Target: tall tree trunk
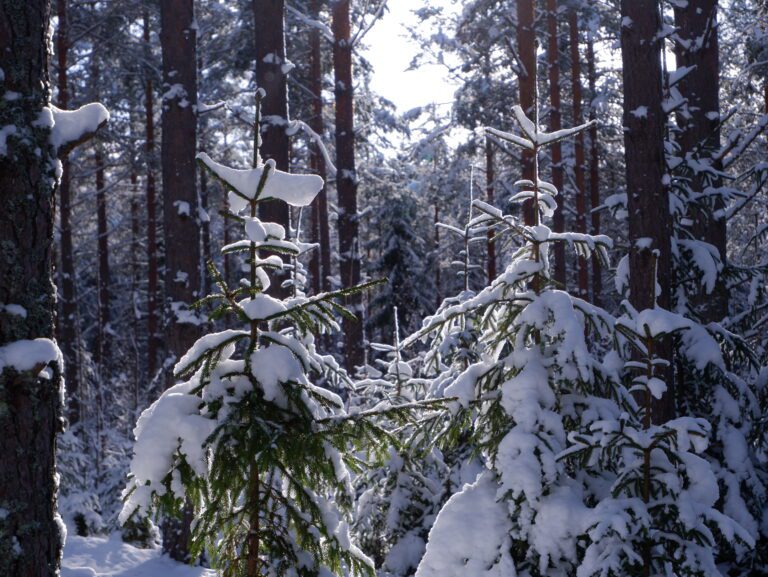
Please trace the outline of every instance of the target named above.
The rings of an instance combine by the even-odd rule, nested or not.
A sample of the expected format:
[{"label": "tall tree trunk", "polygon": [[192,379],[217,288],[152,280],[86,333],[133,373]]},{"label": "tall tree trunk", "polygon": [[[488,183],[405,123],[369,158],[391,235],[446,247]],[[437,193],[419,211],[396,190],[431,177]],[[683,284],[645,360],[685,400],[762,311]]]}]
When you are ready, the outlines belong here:
[{"label": "tall tree trunk", "polygon": [[[581,67],[579,49],[579,42],[578,17],[575,7],[569,11],[569,34],[571,65],[571,79],[573,106],[573,125],[577,126],[583,123]],[[586,202],[584,132],[580,132],[575,136],[574,159],[574,178],[576,189],[576,232],[586,234]],[[581,298],[587,300],[589,296],[589,285],[588,264],[584,256],[578,256],[578,293]]]},{"label": "tall tree trunk", "polygon": [[[547,12],[548,42],[547,51],[550,105],[550,131],[554,132],[562,128],[561,121],[560,67],[557,0],[547,0]],[[562,163],[562,147],[559,141],[551,145],[551,173],[552,183],[560,193],[555,212],[553,222],[555,232],[564,232],[565,227],[564,206],[564,179]],[[554,279],[565,288],[567,282],[566,273],[565,247],[564,243],[554,243]]]},{"label": "tall tree trunk", "polygon": [[[62,170],[59,186],[59,198],[60,248],[61,268],[59,276],[59,282],[61,289],[61,315],[58,320],[57,333],[65,362],[65,379],[68,395],[67,413],[70,425],[75,425],[80,419],[80,389],[79,368],[80,362],[77,324],[78,318],[76,291],[76,274],[71,225],[71,205],[72,207],[70,168],[69,157],[61,158]],[[58,80],[58,107],[65,110],[69,108],[68,64],[69,38],[67,0],[57,0],[58,27],[57,32]]]},{"label": "tall tree trunk", "polygon": [[[256,60],[255,67],[257,86],[265,91],[261,104],[261,156],[264,161],[274,159],[277,169],[288,172],[290,167],[290,143],[286,130],[288,119],[288,96],[284,22],[285,0],[252,0],[254,19],[255,49]],[[259,218],[266,221],[279,223],[289,231],[290,219],[290,211],[288,205],[282,202],[264,202],[259,205]],[[288,296],[288,292],[281,286],[286,277],[279,273],[270,290],[278,298]],[[254,146],[254,165],[256,157],[256,151]]]},{"label": "tall tree trunk", "polygon": [[[199,336],[199,324],[189,306],[200,297],[200,233],[197,221],[197,166],[195,161],[197,140],[197,85],[196,28],[193,0],[161,0],[161,42],[163,58],[163,75],[162,144],[161,151],[163,186],[163,206],[165,249],[165,278],[166,296],[169,306],[165,333],[168,354],[178,359],[188,350]],[[173,559],[187,562],[190,527],[186,518],[180,522],[166,522],[163,527],[163,548]],[[169,370],[165,383],[170,386],[174,379]]]},{"label": "tall tree trunk", "polygon": [[[680,92],[687,100],[687,115],[678,115],[678,124],[681,129],[678,139],[681,149],[681,155],[711,163],[711,155],[720,148],[719,59],[719,49],[717,20],[718,0],[702,0],[683,6],[675,6],[674,13],[678,33],[686,46],[679,45],[676,50],[677,67],[694,67],[678,84]],[[718,196],[693,214],[693,233],[696,238],[711,244],[717,248],[721,261],[726,263],[726,224],[723,198]],[[721,320],[728,315],[728,295],[725,283],[721,275],[712,294],[708,295],[701,289],[694,302],[703,319],[708,322]],[[690,186],[696,192],[702,192],[709,186],[716,188],[722,184],[720,179],[714,179],[695,172],[691,178]],[[721,168],[718,162],[713,168]]]},{"label": "tall tree trunk", "polygon": [[131,188],[131,200],[130,204],[131,222],[131,279],[132,329],[133,333],[132,340],[133,357],[132,366],[133,396],[132,403],[134,417],[138,418],[138,412],[140,396],[141,370],[140,350],[139,346],[141,329],[140,324],[140,316],[136,313],[139,309],[139,290],[141,270],[138,257],[140,249],[140,205],[138,175],[135,164],[135,156],[132,156],[132,163],[130,176]]},{"label": "tall tree trunk", "polygon": [[[361,269],[358,225],[357,188],[358,184],[355,161],[354,107],[353,100],[352,49],[350,41],[350,0],[335,0],[332,4],[332,28],[334,39],[333,57],[335,81],[335,101],[337,174],[340,274],[342,286],[348,287],[358,284],[361,278]],[[344,318],[343,325],[345,340],[345,356],[347,369],[351,371],[363,362],[364,356],[363,352],[362,300],[358,294],[347,298],[346,304],[357,318],[352,320]]]},{"label": "tall tree trunk", "polygon": [[[486,138],[485,147],[486,171],[486,200],[489,205],[493,206],[495,201],[494,196],[495,174],[494,167],[494,155],[491,141]],[[497,277],[497,268],[496,247],[493,238],[493,231],[489,230],[487,234],[487,269],[488,283],[490,283]]]},{"label": "tall tree trunk", "polygon": [[[109,351],[109,324],[110,320],[109,291],[110,274],[109,267],[107,207],[105,185],[105,177],[103,149],[100,141],[97,137],[94,141],[94,154],[97,218],[98,292],[98,332],[95,350],[95,356],[100,372],[108,361]],[[96,56],[94,53],[91,72],[94,89],[94,100],[99,100],[100,67]],[[100,374],[99,383],[103,374]]]},{"label": "tall tree trunk", "polygon": [[[147,292],[147,374],[149,379],[155,379],[157,371],[158,349],[159,340],[158,297],[158,265],[157,218],[155,136],[154,111],[154,90],[151,73],[147,66],[144,72],[145,112],[145,153],[146,175],[147,239],[147,252],[148,266],[147,279],[148,283]],[[148,10],[145,6],[143,14],[143,36],[145,57],[149,62],[150,56],[150,18]]]},{"label": "tall tree trunk", "polygon": [[[55,294],[52,275],[55,175],[55,152],[49,141],[49,130],[37,122],[49,101],[48,55],[50,0],[0,0],[0,68],[5,72],[0,88],[0,126],[15,125],[15,134],[8,135],[5,148],[0,157],[0,244],[0,303],[7,305],[0,310],[0,346],[32,347],[31,339],[54,339]],[[58,362],[47,375],[40,373],[48,361],[33,362],[28,349],[26,358],[0,368],[0,511],[0,576],[53,577],[59,575],[62,535],[56,520],[56,495],[55,449],[62,408],[59,398],[62,381]],[[14,92],[21,98],[8,98]]]},{"label": "tall tree trunk", "polygon": [[441,246],[440,241],[440,228],[438,225],[440,216],[439,209],[439,202],[435,202],[434,207],[434,220],[433,218],[434,232],[435,260],[435,275],[436,297],[436,302],[435,309],[439,308],[442,302],[442,282],[440,260],[440,250]]},{"label": "tall tree trunk", "polygon": [[[517,39],[519,58],[523,68],[519,80],[519,93],[520,105],[530,119],[534,117],[534,107],[539,105],[536,101],[536,51],[535,18],[536,0],[517,0]],[[534,160],[532,151],[523,150],[522,154],[523,170],[522,176],[524,180],[534,181]],[[525,225],[534,225],[534,208],[533,201],[529,200],[524,204],[523,211]]]},{"label": "tall tree trunk", "polygon": [[[313,277],[316,292],[330,291],[331,263],[331,250],[327,190],[325,185],[320,192],[312,210],[314,242],[320,243],[319,251],[314,252],[312,262],[314,268]],[[310,88],[312,95],[313,111],[310,123],[311,129],[317,134],[322,136],[324,132],[322,89],[322,58],[320,29],[312,27],[310,34]],[[325,180],[326,176],[326,163],[319,147],[316,143],[312,148],[312,169]],[[311,9],[312,18],[318,20],[320,11],[320,0],[312,0]]]},{"label": "tall tree trunk", "polygon": [[[625,165],[628,199],[630,253],[630,301],[637,310],[653,308],[655,304],[666,309],[670,307],[671,247],[671,224],[668,193],[664,185],[665,162],[663,149],[664,141],[665,115],[662,108],[662,88],[661,43],[657,35],[661,27],[659,0],[621,0],[621,44],[623,68]],[[668,393],[653,408],[653,419],[657,424],[674,416],[674,380],[667,374]],[[659,356],[671,362],[671,343],[666,339],[658,349]],[[659,287],[658,297],[654,298],[657,282]]]},{"label": "tall tree trunk", "polygon": [[[597,98],[596,81],[596,66],[593,35],[590,31],[588,39],[587,51],[589,92],[591,100],[589,112],[589,119],[595,123],[589,128],[590,150],[590,205],[592,209],[591,216],[591,235],[600,235],[600,213],[596,209],[600,204],[599,181],[599,151],[597,131],[597,112],[595,103]],[[602,273],[599,258],[592,258],[592,302],[596,305],[600,305],[602,290]]]}]

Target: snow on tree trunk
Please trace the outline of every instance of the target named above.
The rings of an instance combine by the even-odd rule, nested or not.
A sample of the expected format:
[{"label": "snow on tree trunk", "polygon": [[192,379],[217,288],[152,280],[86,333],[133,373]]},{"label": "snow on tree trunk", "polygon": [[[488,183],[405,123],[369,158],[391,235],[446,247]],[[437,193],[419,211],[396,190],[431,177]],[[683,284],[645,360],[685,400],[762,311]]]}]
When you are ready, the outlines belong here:
[{"label": "snow on tree trunk", "polygon": [[[527,115],[532,116],[534,110],[537,90],[536,83],[537,71],[535,19],[536,0],[518,0],[517,5],[517,47],[519,58],[519,63],[522,68],[518,81],[519,85],[519,98],[520,106]],[[533,181],[533,152],[525,148],[522,152],[523,165],[522,170],[522,179]],[[522,208],[526,225],[533,225],[536,209],[532,201],[524,204]]]}]

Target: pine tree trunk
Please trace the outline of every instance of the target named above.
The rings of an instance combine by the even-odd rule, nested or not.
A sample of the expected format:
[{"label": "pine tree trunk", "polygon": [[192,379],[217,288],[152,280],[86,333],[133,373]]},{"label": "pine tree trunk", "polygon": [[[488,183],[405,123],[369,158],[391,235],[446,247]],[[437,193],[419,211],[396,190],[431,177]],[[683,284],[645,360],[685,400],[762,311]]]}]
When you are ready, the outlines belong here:
[{"label": "pine tree trunk", "polygon": [[[98,332],[95,350],[95,358],[100,370],[99,386],[103,375],[102,370],[108,361],[109,351],[109,326],[110,319],[109,290],[110,274],[109,267],[107,207],[105,185],[105,176],[103,150],[100,142],[97,138],[94,142],[94,154],[97,218],[98,294]],[[94,100],[99,101],[100,68],[97,60],[93,61],[92,68],[92,80],[94,87]]]},{"label": "pine tree trunk", "polygon": [[[630,256],[630,301],[637,310],[653,308],[655,304],[667,310],[670,305],[671,249],[671,225],[668,194],[663,181],[665,166],[663,150],[665,117],[662,106],[661,42],[656,38],[661,26],[659,0],[621,0],[622,27],[621,32],[621,44],[623,68],[625,165],[628,199]],[[674,416],[674,401],[673,380],[668,373],[666,380],[669,389],[660,402],[654,404],[654,423],[662,422]],[[668,338],[659,347],[659,357],[671,360],[671,348]],[[656,282],[660,289],[658,297],[654,298]]]},{"label": "pine tree trunk", "polygon": [[[355,162],[355,146],[352,59],[352,47],[350,43],[350,0],[335,0],[332,4],[332,29],[334,37],[333,61],[335,78],[336,122],[336,137],[338,209],[338,225],[341,285],[346,288],[360,283],[361,275],[360,252],[357,213],[357,176]],[[359,294],[347,298],[346,304],[358,318],[354,320],[344,319],[343,326],[345,337],[345,356],[347,369],[353,371],[355,366],[362,364],[364,356],[363,350],[362,303]]]},{"label": "pine tree trunk", "polygon": [[[593,37],[590,32],[588,40],[587,53],[589,93],[592,100],[589,112],[589,120],[595,122],[589,129],[590,149],[590,205],[592,209],[591,216],[591,235],[600,235],[600,213],[595,210],[600,204],[599,181],[599,151],[597,130],[595,101],[597,97],[596,82],[596,66]],[[592,301],[596,306],[600,306],[602,290],[602,273],[599,258],[592,258]]]},{"label": "pine tree trunk", "polygon": [[[197,166],[196,162],[197,126],[196,108],[197,94],[196,30],[193,0],[161,0],[161,42],[163,57],[163,98],[162,127],[163,131],[161,152],[163,181],[163,206],[165,249],[165,278],[166,296],[169,306],[166,325],[166,344],[169,355],[177,359],[187,351],[199,336],[199,324],[195,322],[188,307],[200,297],[200,233],[197,221]],[[174,559],[187,562],[190,530],[187,516],[179,522],[165,522],[163,528],[163,549]],[[173,383],[173,375],[168,371],[166,378],[166,387]]]},{"label": "pine tree trunk", "polygon": [[[574,8],[569,11],[569,33],[571,64],[571,77],[573,108],[573,125],[577,126],[583,123],[581,68],[579,46],[578,14]],[[574,159],[574,178],[576,189],[576,233],[586,234],[586,201],[584,132],[580,132],[575,136]],[[585,257],[578,256],[578,296],[588,301],[589,295],[589,283],[588,264]]]},{"label": "pine tree trunk", "polygon": [[[135,418],[138,418],[141,376],[141,361],[139,344],[140,340],[140,316],[135,312],[139,310],[138,305],[139,301],[140,267],[138,256],[140,249],[140,216],[138,174],[136,170],[136,166],[132,164],[130,177],[131,187],[131,200],[130,204],[131,218],[131,289],[132,346],[133,352],[132,371],[133,393],[132,406]],[[135,157],[131,160],[135,162]]]},{"label": "pine tree trunk", "polygon": [[[688,48],[679,45],[676,50],[677,67],[694,67],[677,85],[683,97],[688,100],[687,109],[689,116],[679,115],[677,120],[682,132],[678,136],[681,157],[689,154],[705,160],[720,148],[719,59],[719,49],[717,20],[718,0],[701,0],[674,8],[675,23],[679,30],[678,34],[688,44]],[[717,248],[721,261],[726,263],[726,221],[723,214],[725,206],[722,197],[717,197],[702,210],[697,210],[693,216],[693,233],[696,238],[711,244]],[[705,322],[720,321],[728,315],[728,294],[724,280],[721,275],[712,294],[706,294],[703,288],[693,301]],[[716,188],[722,185],[720,179],[706,181],[702,174],[693,174],[690,185],[695,192],[702,192],[708,185]],[[718,163],[714,168],[721,168]]]},{"label": "pine tree trunk", "polygon": [[[0,240],[0,303],[24,307],[26,316],[5,308],[0,313],[0,348],[23,339],[54,338],[55,295],[52,275],[55,175],[55,151],[49,143],[49,129],[35,125],[50,99],[48,71],[48,37],[51,0],[0,0],[0,67],[5,75],[0,87],[0,126],[15,125],[17,134],[7,137],[5,154],[0,155]],[[8,365],[0,370],[0,509],[0,576],[55,577],[59,572],[62,538],[56,514],[55,444],[61,424],[60,388],[63,383],[57,366],[48,376],[40,376],[42,366],[20,371]],[[20,98],[3,98],[12,92],[19,94]]]},{"label": "pine tree trunk", "polygon": [[[65,362],[65,379],[68,396],[67,413],[70,426],[80,421],[80,408],[79,349],[77,325],[78,317],[75,261],[71,225],[71,208],[72,204],[71,191],[70,164],[68,156],[61,159],[62,165],[62,172],[59,185],[59,216],[61,269],[59,275],[59,283],[61,290],[61,314],[58,320],[57,335]],[[69,39],[67,0],[57,0],[58,27],[57,32],[58,80],[58,107],[65,110],[69,108],[68,63]]]},{"label": "pine tree trunk", "polygon": [[[520,105],[529,118],[533,118],[536,104],[536,65],[535,10],[536,4],[535,0],[518,0],[517,5],[517,40],[519,57],[523,68],[519,80],[519,93]],[[524,150],[522,154],[523,172],[521,177],[525,180],[534,181],[534,160],[532,151]],[[532,201],[526,201],[523,210],[525,224],[530,226],[534,225],[534,212],[535,208]]]},{"label": "pine tree trunk", "polygon": [[[255,68],[257,86],[266,92],[261,102],[261,133],[262,145],[260,150],[263,161],[271,159],[275,161],[277,169],[288,172],[290,167],[290,143],[286,130],[288,115],[288,97],[287,78],[284,24],[285,0],[252,0],[254,18],[255,50],[256,59]],[[290,222],[290,213],[288,205],[282,202],[266,202],[259,205],[259,218],[265,221],[279,223],[288,230]],[[270,291],[277,298],[284,298],[289,294],[281,285],[285,279],[284,275],[276,275]]]},{"label": "pine tree trunk", "polygon": [[[320,192],[313,206],[312,213],[314,221],[313,230],[316,240],[320,244],[319,251],[314,251],[312,262],[315,269],[313,280],[317,277],[315,288],[316,292],[330,291],[331,263],[331,250],[327,192],[325,185]],[[323,135],[324,131],[322,91],[322,65],[321,36],[318,28],[312,27],[310,34],[310,88],[313,98],[313,111],[310,124],[311,129],[319,135]],[[314,145],[312,149],[312,169],[325,180],[326,176],[326,163],[318,145]],[[320,15],[320,0],[313,0],[311,6],[311,18],[318,20]]]},{"label": "pine tree trunk", "polygon": [[[494,172],[494,155],[491,141],[486,138],[485,147],[486,171],[486,202],[493,207],[495,201],[494,196],[495,170]],[[487,269],[488,283],[492,282],[497,276],[497,268],[496,247],[493,238],[493,231],[489,230],[487,234]]]},{"label": "pine tree trunk", "polygon": [[[147,375],[150,380],[155,378],[157,371],[158,347],[159,340],[158,299],[158,257],[157,234],[157,218],[155,136],[154,113],[154,90],[151,74],[148,68],[144,71],[145,113],[145,148],[146,182],[147,232],[147,257],[148,261],[147,284]],[[148,10],[145,6],[143,14],[143,36],[145,57],[149,62],[150,54],[150,19]]]},{"label": "pine tree trunk", "polygon": [[[550,131],[556,131],[561,129],[560,66],[557,6],[557,0],[547,0],[548,45],[547,50],[550,106]],[[555,211],[553,222],[555,232],[564,232],[565,228],[563,185],[564,181],[562,162],[562,147],[559,141],[551,145],[551,173],[552,183],[561,194],[557,199],[557,207]],[[564,243],[554,243],[554,279],[564,287],[566,287],[566,272],[565,249]]]}]

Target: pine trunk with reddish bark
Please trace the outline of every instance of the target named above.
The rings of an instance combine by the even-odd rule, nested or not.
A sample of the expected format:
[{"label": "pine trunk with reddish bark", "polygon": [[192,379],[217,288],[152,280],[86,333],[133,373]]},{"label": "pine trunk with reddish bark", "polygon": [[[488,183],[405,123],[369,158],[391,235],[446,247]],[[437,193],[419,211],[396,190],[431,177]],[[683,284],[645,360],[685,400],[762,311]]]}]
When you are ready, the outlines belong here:
[{"label": "pine trunk with reddish bark", "polygon": [[[583,124],[581,66],[579,48],[578,14],[574,8],[569,11],[569,36],[571,63],[571,73],[573,125],[577,126]],[[580,132],[575,136],[574,149],[574,176],[576,204],[576,233],[586,234],[586,201],[584,132]],[[589,283],[588,264],[586,258],[582,256],[578,256],[577,280],[578,296],[583,299],[588,300],[589,296]]]},{"label": "pine trunk with reddish bark", "polygon": [[[517,5],[517,36],[518,54],[522,68],[519,80],[519,93],[520,105],[529,118],[534,118],[536,106],[536,63],[535,11],[536,5],[535,0],[518,0]],[[522,155],[523,170],[522,179],[530,181],[534,181],[534,157],[531,151],[523,150]],[[523,206],[524,223],[531,227],[534,223],[534,208],[533,201],[528,200]]]},{"label": "pine trunk with reddish bark", "polygon": [[[311,268],[314,293],[330,291],[330,278],[332,276],[329,216],[328,210],[327,187],[323,186],[312,208],[312,224],[313,242],[319,243],[319,250],[315,250],[312,255]],[[312,115],[310,121],[310,127],[317,135],[323,135],[324,131],[322,89],[322,66],[321,35],[318,28],[313,27],[310,32],[310,90],[312,94]],[[324,157],[318,145],[314,142],[311,153],[311,169],[325,180],[326,176],[326,165]],[[319,20],[320,0],[313,0],[311,7],[311,18]]]},{"label": "pine trunk with reddish bark", "polygon": [[[665,163],[664,156],[664,132],[666,119],[662,106],[663,93],[662,88],[661,43],[658,39],[658,32],[661,28],[660,8],[658,0],[621,0],[621,39],[624,109],[623,116],[629,227],[630,301],[637,310],[652,308],[656,305],[669,310],[671,293],[671,223],[668,192],[664,184]],[[667,370],[666,381],[669,389],[662,399],[653,405],[653,422],[658,423],[674,417],[674,399],[673,380]],[[671,362],[671,343],[666,338],[658,348],[658,356]],[[657,282],[660,293],[655,298]]]},{"label": "pine trunk with reddish bark", "polygon": [[[336,108],[335,113],[336,129],[335,133],[337,162],[338,226],[341,283],[344,288],[359,284],[361,277],[361,271],[358,223],[357,188],[357,177],[355,159],[354,113],[350,11],[350,0],[335,0],[332,4],[332,28],[334,39],[333,59],[334,67]],[[346,367],[350,371],[363,363],[362,299],[358,294],[347,298],[346,305],[356,315],[356,319],[343,319]]]},{"label": "pine trunk with reddish bark", "polygon": [[[200,331],[196,315],[189,308],[200,296],[200,234],[197,216],[197,165],[195,160],[197,140],[197,80],[196,29],[193,0],[161,0],[161,44],[163,56],[163,78],[162,141],[161,154],[163,178],[163,207],[165,246],[165,282],[168,311],[165,331],[168,354],[176,359],[180,358],[199,337]],[[163,548],[173,558],[180,561],[188,561],[189,522],[187,518],[177,522],[166,522],[163,527]],[[174,382],[170,370],[166,376],[166,387]]]},{"label": "pine trunk with reddish bark", "polygon": [[[598,145],[596,104],[597,92],[596,87],[597,79],[594,40],[590,32],[588,40],[587,51],[589,92],[592,99],[589,112],[589,120],[593,122],[589,130],[590,148],[590,163],[589,167],[590,177],[589,182],[590,188],[591,224],[590,234],[595,235],[600,235],[600,212],[594,209],[600,206],[599,177],[599,145]],[[602,272],[599,258],[592,258],[592,301],[594,305],[600,306],[602,290]]]},{"label": "pine trunk with reddish bark", "polygon": [[[560,67],[557,0],[547,0],[547,22],[548,34],[547,57],[550,106],[549,129],[552,132],[562,129],[561,116]],[[552,183],[560,193],[553,220],[554,231],[563,233],[565,228],[564,205],[564,176],[562,162],[562,147],[559,140],[550,147],[551,153],[551,173]],[[554,278],[562,287],[566,287],[566,272],[565,245],[561,243],[554,243],[553,249],[554,255]]]},{"label": "pine trunk with reddish bark", "polygon": [[[711,162],[711,155],[720,149],[719,56],[718,27],[718,0],[701,0],[674,7],[674,13],[678,34],[686,45],[678,45],[675,52],[678,68],[689,67],[693,69],[676,85],[683,97],[687,99],[687,115],[678,115],[678,124],[681,129],[678,139],[681,157],[687,155]],[[722,196],[718,196],[694,212],[692,229],[695,238],[707,242],[716,248],[723,263],[727,261],[726,244],[726,221],[723,213],[725,207]],[[703,287],[692,301],[705,322],[718,322],[728,315],[728,294],[725,282],[720,276],[712,294],[706,294]],[[701,173],[691,175],[690,187],[699,194],[709,187],[717,188],[722,185],[720,179],[713,179]],[[720,169],[720,163],[715,163],[713,168]]]}]

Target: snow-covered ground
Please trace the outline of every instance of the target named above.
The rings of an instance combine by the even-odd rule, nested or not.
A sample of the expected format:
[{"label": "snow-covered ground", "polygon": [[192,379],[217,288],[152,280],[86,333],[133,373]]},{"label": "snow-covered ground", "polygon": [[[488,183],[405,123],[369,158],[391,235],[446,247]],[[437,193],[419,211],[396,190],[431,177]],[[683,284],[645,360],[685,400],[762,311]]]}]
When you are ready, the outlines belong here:
[{"label": "snow-covered ground", "polygon": [[81,537],[68,535],[64,551],[61,577],[215,577],[216,572],[196,567],[192,567],[174,562],[167,557],[163,557],[159,549],[139,549],[123,542],[118,532],[109,537]]}]

